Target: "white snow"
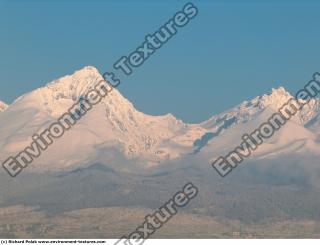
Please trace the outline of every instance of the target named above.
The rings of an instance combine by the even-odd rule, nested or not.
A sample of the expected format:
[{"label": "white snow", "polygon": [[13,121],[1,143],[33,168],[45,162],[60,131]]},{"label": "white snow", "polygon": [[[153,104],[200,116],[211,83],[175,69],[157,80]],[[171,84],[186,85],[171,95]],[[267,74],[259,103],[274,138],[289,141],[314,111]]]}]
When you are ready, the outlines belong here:
[{"label": "white snow", "polygon": [[[60,170],[94,161],[102,156],[106,156],[105,163],[112,162],[112,155],[106,153],[115,148],[121,151],[130,162],[137,162],[143,166],[154,166],[170,159],[177,159],[193,152],[198,147],[193,144],[207,134],[215,135],[197,152],[209,158],[225,153],[241,143],[241,135],[260,126],[266,119],[292,97],[283,87],[274,90],[269,94],[263,95],[242,103],[226,112],[219,114],[200,124],[187,124],[177,119],[171,114],[160,116],[147,115],[136,110],[134,106],[115,89],[82,118],[78,122],[74,127],[57,140],[34,162],[28,167],[28,171]],[[23,95],[10,105],[10,110],[1,111],[8,108],[0,103],[0,149],[1,147],[0,158],[4,160],[10,156],[16,154],[30,144],[32,135],[46,128],[55,120],[64,113],[102,78],[100,74],[96,68],[88,66],[70,75],[61,78],[49,83],[45,86]],[[320,124],[318,119],[312,124],[316,129],[308,128],[304,126],[319,114],[319,100],[314,100],[306,107],[278,133],[258,150],[255,155],[259,157],[268,156],[272,154],[282,154],[309,151],[320,154],[319,145],[317,141],[317,130]]]}]

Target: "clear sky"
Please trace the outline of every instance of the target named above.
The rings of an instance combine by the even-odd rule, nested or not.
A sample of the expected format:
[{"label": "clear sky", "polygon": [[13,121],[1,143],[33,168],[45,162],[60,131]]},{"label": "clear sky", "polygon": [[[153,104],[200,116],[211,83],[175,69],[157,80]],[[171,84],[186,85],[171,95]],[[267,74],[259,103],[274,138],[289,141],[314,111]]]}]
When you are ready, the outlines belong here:
[{"label": "clear sky", "polygon": [[153,33],[183,7],[187,1],[83,1],[34,1],[0,0],[0,100],[10,103],[16,98],[24,93],[44,85],[51,80],[70,73],[87,65],[93,65],[101,71],[113,71],[123,80],[119,90],[141,111],[156,115],[170,112],[186,122],[200,122],[245,100],[270,91],[272,87],[283,86],[291,92],[295,92],[309,80],[315,71],[320,71],[320,17],[319,13],[320,1],[207,1],[193,0],[200,14],[159,50],[130,76],[126,76],[111,66],[123,55],[127,55],[138,47],[144,40],[145,35]]}]

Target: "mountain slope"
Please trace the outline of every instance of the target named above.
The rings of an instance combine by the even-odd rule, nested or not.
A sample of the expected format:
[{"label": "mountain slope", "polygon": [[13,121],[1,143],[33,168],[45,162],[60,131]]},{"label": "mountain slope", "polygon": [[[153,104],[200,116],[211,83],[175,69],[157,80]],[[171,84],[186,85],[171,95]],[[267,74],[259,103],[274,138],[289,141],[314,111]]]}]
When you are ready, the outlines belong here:
[{"label": "mountain slope", "polygon": [[7,109],[8,107],[8,105],[1,101],[0,102],[0,112],[1,112]]}]

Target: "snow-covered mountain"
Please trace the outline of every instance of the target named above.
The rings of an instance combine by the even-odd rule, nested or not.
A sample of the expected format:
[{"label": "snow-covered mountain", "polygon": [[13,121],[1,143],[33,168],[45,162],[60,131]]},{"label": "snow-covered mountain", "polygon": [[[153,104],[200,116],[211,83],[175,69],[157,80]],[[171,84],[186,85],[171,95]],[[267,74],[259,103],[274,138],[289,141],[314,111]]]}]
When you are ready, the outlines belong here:
[{"label": "snow-covered mountain", "polygon": [[[226,123],[226,120],[230,124],[245,123],[256,118],[262,112],[267,109],[271,109],[272,111],[276,111],[289,101],[293,96],[282,87],[277,88],[279,89],[272,89],[272,93],[259,96],[249,101],[245,101],[239,105],[226,112],[214,116],[201,124],[203,127],[212,129],[212,128],[220,126],[221,122]],[[305,125],[320,112],[320,99],[313,99],[307,104],[303,108],[293,119],[297,124]]]},{"label": "snow-covered mountain", "polygon": [[[96,158],[102,152],[111,148],[117,148],[129,159],[142,159],[144,165],[148,166],[167,159],[174,159],[187,152],[193,143],[193,139],[202,135],[205,130],[196,125],[187,125],[170,114],[162,116],[153,116],[144,114],[136,110],[133,105],[116,90],[114,90],[109,94],[84,117],[78,122],[76,126],[53,144],[38,160],[38,164],[32,164],[37,169],[41,168],[48,169],[59,169],[86,162]],[[32,135],[46,128],[52,122],[65,112],[102,78],[95,67],[85,67],[72,75],[63,77],[50,83],[43,87],[19,97],[0,118],[0,131],[1,139],[0,143],[2,159],[12,154],[16,154],[30,144]]]},{"label": "snow-covered mountain", "polygon": [[[147,115],[136,110],[134,106],[115,89],[109,94],[62,137],[58,139],[34,162],[29,166],[28,171],[60,170],[78,167],[85,164],[99,160],[107,164],[112,164],[121,160],[121,164],[126,161],[130,164],[136,163],[143,167],[150,167],[159,165],[170,160],[176,160],[185,156],[201,154],[209,159],[230,150],[241,142],[241,135],[256,128],[292,97],[284,88],[273,89],[271,93],[244,102],[232,109],[212,117],[208,120],[199,124],[187,124],[169,114],[162,116]],[[52,82],[43,87],[21,96],[8,107],[0,105],[0,110],[5,109],[0,115],[0,159],[4,160],[11,155],[15,155],[31,143],[31,136],[35,133],[47,128],[51,123],[64,113],[103,78],[95,67],[85,67],[71,75],[63,77]],[[257,156],[265,157],[279,153],[302,152],[311,152],[320,154],[320,149],[318,143],[320,118],[319,113],[320,104],[319,100],[314,100],[308,105],[276,135],[258,150]],[[119,153],[123,158],[117,158]]]},{"label": "snow-covered mountain", "polygon": [[[276,89],[272,89],[272,93],[259,96],[249,101],[246,101],[228,111],[217,115],[202,123],[201,126],[212,132],[211,134],[210,141],[203,150],[208,157],[213,155],[215,157],[226,154],[231,151],[241,143],[241,138],[243,134],[252,132],[265,122],[285,104],[294,97],[282,87]],[[307,104],[292,118],[273,136],[262,145],[258,149],[253,155],[260,158],[275,157],[285,154],[311,153],[320,155],[320,145],[318,144],[319,132],[315,126],[313,128],[309,125],[312,121],[314,126],[319,122],[320,104],[320,99],[313,99]]]}]

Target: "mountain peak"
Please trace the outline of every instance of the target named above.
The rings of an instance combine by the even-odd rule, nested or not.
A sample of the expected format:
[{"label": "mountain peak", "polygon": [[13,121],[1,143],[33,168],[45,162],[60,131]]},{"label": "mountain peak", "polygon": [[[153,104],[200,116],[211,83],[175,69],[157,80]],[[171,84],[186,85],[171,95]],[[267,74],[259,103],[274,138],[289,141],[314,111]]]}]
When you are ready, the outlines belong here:
[{"label": "mountain peak", "polygon": [[272,92],[271,95],[274,94],[274,96],[286,96],[291,94],[287,91],[286,90],[285,88],[281,86],[281,87],[276,88],[272,88]]},{"label": "mountain peak", "polygon": [[86,76],[90,75],[95,76],[100,76],[100,74],[97,68],[93,66],[86,66],[81,69],[76,71],[75,71],[73,75],[82,76]]},{"label": "mountain peak", "polygon": [[[64,76],[54,80],[48,83],[44,86],[37,89],[21,96],[15,100],[14,104],[18,103],[27,105],[31,107],[35,107],[44,110],[48,113],[53,116],[58,116],[65,111],[76,102],[78,102],[82,98],[100,82],[104,79],[99,72],[95,67],[91,66],[86,66],[81,69],[74,72],[73,74]],[[119,91],[113,90],[112,96],[115,100],[115,97],[121,97]]]},{"label": "mountain peak", "polygon": [[85,67],[81,69],[74,72],[73,74],[64,76],[51,82],[47,84],[47,87],[61,87],[68,86],[72,88],[75,86],[71,86],[76,84],[79,85],[83,85],[80,87],[83,87],[93,85],[100,81],[102,78],[101,74],[99,72],[95,67],[91,66],[85,66]]},{"label": "mountain peak", "polygon": [[264,109],[268,107],[273,108],[271,109],[277,110],[289,101],[292,97],[289,92],[286,91],[284,87],[280,87],[276,88],[273,88],[271,92],[254,98],[248,101],[244,101],[244,102],[226,112],[221,113],[213,117],[208,120],[200,124],[206,128],[218,127],[217,125],[224,127],[222,128],[228,127],[238,122],[246,122],[252,119],[256,113],[260,113]]},{"label": "mountain peak", "polygon": [[276,109],[280,108],[282,106],[289,101],[292,97],[292,95],[288,92],[286,91],[284,87],[280,87],[278,88],[273,88],[271,93],[267,94],[264,95],[256,98],[258,100],[259,106],[260,108],[264,108],[270,106],[274,107]]},{"label": "mountain peak", "polygon": [[85,95],[89,90],[93,89],[96,84],[100,82],[103,78],[99,72],[95,67],[91,66],[87,66],[83,68],[74,72],[73,74],[64,76],[49,83],[43,88],[41,88],[43,97],[51,97],[56,100],[63,99],[71,99],[76,102],[80,97]]}]

